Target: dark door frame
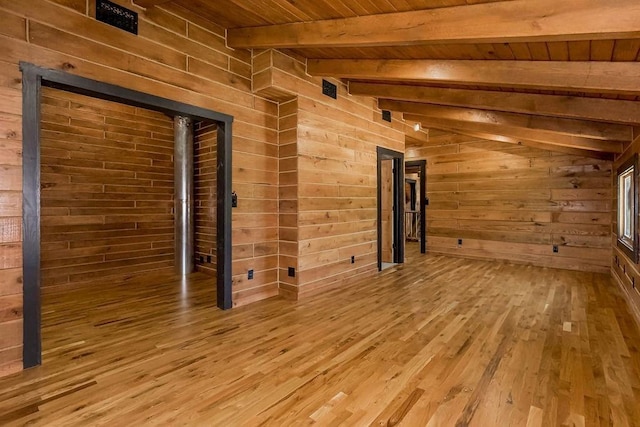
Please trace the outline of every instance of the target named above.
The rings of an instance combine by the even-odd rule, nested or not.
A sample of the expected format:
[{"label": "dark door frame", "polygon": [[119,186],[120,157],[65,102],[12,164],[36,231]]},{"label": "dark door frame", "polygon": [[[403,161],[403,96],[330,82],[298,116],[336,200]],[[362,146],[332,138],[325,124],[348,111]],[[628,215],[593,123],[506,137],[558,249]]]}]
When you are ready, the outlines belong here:
[{"label": "dark door frame", "polygon": [[394,259],[394,263],[398,264],[404,262],[404,160],[404,153],[395,151],[381,147],[377,147],[377,237],[378,271],[382,270],[382,248],[381,244],[382,230],[381,216],[382,212],[381,193],[381,182],[382,160],[393,160],[394,176],[393,186],[394,190],[393,203],[393,208],[394,216],[393,221]]},{"label": "dark door frame", "polygon": [[[406,178],[407,171],[405,169],[405,184],[409,183],[411,189],[409,197],[410,209],[411,210],[415,210],[416,208],[416,194],[415,189],[417,182],[416,180],[410,178]],[[405,205],[406,203],[406,193],[405,195]]]},{"label": "dark door frame", "polygon": [[405,169],[410,168],[412,169],[419,168],[420,182],[420,197],[419,195],[420,203],[420,225],[421,223],[420,232],[420,252],[424,254],[426,251],[426,206],[428,206],[428,202],[426,198],[426,160],[417,160],[413,161],[407,161],[405,164]]},{"label": "dark door frame", "polygon": [[196,120],[217,123],[217,169],[217,306],[223,309],[232,308],[231,289],[231,229],[232,129],[233,117],[225,114],[137,91],[56,70],[42,68],[26,62],[19,62],[22,73],[23,115],[23,307],[23,366],[26,368],[41,364],[40,238],[40,139],[41,87],[45,86],[162,112],[171,115],[184,115]]}]

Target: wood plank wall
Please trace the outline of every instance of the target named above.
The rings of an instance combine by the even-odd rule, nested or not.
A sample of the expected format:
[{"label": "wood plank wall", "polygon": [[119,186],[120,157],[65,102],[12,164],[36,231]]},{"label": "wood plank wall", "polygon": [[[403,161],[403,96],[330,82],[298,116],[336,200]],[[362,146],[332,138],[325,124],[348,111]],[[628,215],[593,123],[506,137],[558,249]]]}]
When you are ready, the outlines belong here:
[{"label": "wood plank wall", "polygon": [[93,285],[102,280],[120,280],[133,274],[173,268],[174,262],[173,195],[173,119],[160,113],[49,88],[43,88],[41,126],[41,282],[43,288],[76,286],[83,283]]},{"label": "wood plank wall", "polygon": [[[631,309],[631,310],[640,326],[640,265],[633,260],[629,259],[625,253],[617,247],[617,168],[635,154],[640,153],[640,136],[634,140],[634,141],[622,154],[617,157],[613,165],[611,185],[613,190],[612,205],[612,237],[611,242],[612,248],[612,256],[611,271],[612,275],[623,291]],[[638,229],[635,234],[638,235]]]},{"label": "wood plank wall", "polygon": [[[348,285],[349,280],[376,274],[376,145],[404,152],[404,124],[395,118],[393,123],[383,122],[372,98],[350,96],[338,80],[338,101],[320,95],[321,80],[306,75],[304,61],[274,50],[259,58],[248,51],[227,49],[223,29],[172,3],[144,11],[127,0],[114,1],[139,12],[140,21],[138,37],[94,21],[91,0],[31,0],[27,2],[0,0],[0,52],[0,220],[3,228],[0,255],[0,375],[21,370],[22,334],[21,253],[21,87],[18,61],[26,61],[233,115],[233,188],[238,194],[238,208],[233,209],[233,305],[240,305],[278,294],[280,286],[292,283],[289,294],[299,298],[334,287]],[[565,245],[568,251],[591,254],[601,248],[603,224],[570,224],[571,218],[559,218],[554,224],[575,234]],[[283,253],[281,266],[279,256],[296,227],[278,216],[280,205],[293,196],[297,201],[297,253],[293,253],[298,271],[294,282],[282,274],[294,259]],[[557,199],[566,201],[566,206],[547,209],[548,215],[570,213],[571,206],[584,202],[591,206],[588,213],[608,213],[599,203],[611,194],[597,190],[593,200],[584,200],[582,189],[555,187]],[[287,164],[286,151],[278,151],[292,136],[285,133],[290,110],[283,103],[296,97],[296,169],[288,176],[278,168]],[[546,168],[584,168],[565,172],[578,175],[581,186],[591,164],[581,164],[579,158],[533,155],[536,166],[543,159],[551,163]],[[254,67],[262,59],[268,67],[261,84],[252,89]],[[296,177],[297,194],[279,194],[279,184],[286,184],[285,176]],[[559,233],[537,233],[527,229],[520,233],[549,240]],[[492,226],[501,236],[497,242],[508,241],[505,232]],[[247,271],[254,269],[254,280],[248,280]],[[526,221],[528,227],[545,229],[541,226]],[[575,221],[587,221],[576,213]],[[448,159],[463,166],[468,162]]]},{"label": "wood plank wall", "polygon": [[23,314],[22,301],[22,206],[22,131],[19,113],[21,108],[20,87],[20,76],[12,70],[7,72],[10,67],[0,61],[0,377],[22,369],[22,318]]},{"label": "wood plank wall", "polygon": [[[445,134],[431,138],[430,142],[421,148],[407,149],[406,160],[427,159],[427,193],[430,203],[427,209],[427,248],[429,252],[476,258],[504,260],[535,265],[586,271],[608,272],[610,268],[611,210],[611,162],[567,155],[511,144],[481,140],[458,135]],[[558,245],[559,253],[553,253],[553,245]],[[461,237],[462,245],[457,244]]]},{"label": "wood plank wall", "polygon": [[[381,113],[372,99],[349,95],[345,86],[338,81],[333,81],[338,87],[338,100],[321,95],[321,79],[306,75],[303,60],[278,51],[269,51],[269,85],[261,81],[261,90],[281,99],[288,94],[297,96],[297,192],[298,225],[297,284],[281,284],[288,296],[293,295],[299,299],[333,288],[346,285],[350,281],[360,277],[371,276],[377,271],[377,201],[376,147],[380,146],[404,153],[404,123],[396,119],[389,123],[382,120]],[[351,264],[351,256],[355,256],[355,263]]]},{"label": "wood plank wall", "polygon": [[[338,85],[338,100],[320,94],[322,79],[309,77],[305,72],[304,60],[276,50],[267,50],[254,55],[254,90],[283,103],[295,97],[296,105],[297,160],[282,158],[281,182],[290,187],[281,191],[281,204],[293,213],[293,206],[297,206],[297,257],[288,252],[280,260],[292,264],[280,265],[280,286],[282,295],[296,299],[303,298],[328,289],[346,285],[356,278],[374,275],[377,270],[376,147],[380,146],[404,153],[405,124],[396,118],[390,123],[382,120],[381,113],[372,99],[348,95],[345,85],[336,80],[332,81]],[[281,143],[283,147],[288,144],[292,134],[286,133],[293,121],[288,108],[281,108]],[[281,230],[288,239],[294,238],[294,230],[283,225],[293,225],[292,218],[281,217]],[[297,262],[296,280],[286,277],[287,268]],[[293,248],[290,240],[281,240],[281,248]],[[350,264],[351,256],[355,256],[355,264]],[[287,180],[294,177],[298,180],[293,182]],[[297,195],[292,191],[297,187]]]},{"label": "wood plank wall", "polygon": [[[277,110],[276,108],[272,129],[264,129],[260,131],[268,142],[260,142],[252,139],[234,137],[233,168],[232,186],[238,197],[238,207],[233,209],[232,215],[233,267],[233,291],[234,305],[243,304],[278,295],[278,228],[277,224],[278,182]],[[253,280],[248,278],[248,270],[254,270]]]},{"label": "wood plank wall", "polygon": [[[279,107],[279,134],[278,138],[279,168],[278,222],[279,226],[279,294],[289,299],[297,299],[298,273],[298,177],[297,141],[298,135],[297,128],[298,105],[297,97],[289,101],[282,102]],[[289,266],[295,270],[293,278],[289,274]]]},{"label": "wood plank wall", "polygon": [[194,200],[195,244],[196,270],[215,276],[217,271],[216,265],[217,231],[216,227],[217,197],[217,125],[213,123],[197,122],[194,127]]},{"label": "wood plank wall", "polygon": [[[299,298],[320,292],[324,289],[343,285],[356,278],[374,275],[377,270],[377,161],[376,147],[380,146],[404,153],[404,135],[401,122],[391,124],[384,122],[370,100],[347,96],[345,87],[340,86],[337,101],[327,97],[320,102],[305,96],[299,96],[298,132],[299,240]],[[355,256],[355,263],[351,264],[351,256]]]},{"label": "wood plank wall", "polygon": [[234,211],[234,278],[241,276],[245,267],[257,260],[254,269],[269,272],[271,280],[264,280],[247,295],[243,289],[234,289],[234,304],[239,305],[277,293],[277,234],[266,216],[277,211],[277,144],[278,104],[251,94],[251,52],[226,48],[223,29],[174,5],[146,10],[134,6],[129,0],[114,1],[139,13],[139,36],[133,35],[98,22],[92,18],[94,2],[82,0],[31,0],[27,2],[0,0],[0,52],[0,220],[3,235],[0,248],[0,375],[21,370],[22,336],[22,294],[21,198],[22,182],[21,151],[22,123],[21,75],[17,66],[21,60],[195,105],[234,116],[233,176],[235,189],[240,197],[240,208]]}]

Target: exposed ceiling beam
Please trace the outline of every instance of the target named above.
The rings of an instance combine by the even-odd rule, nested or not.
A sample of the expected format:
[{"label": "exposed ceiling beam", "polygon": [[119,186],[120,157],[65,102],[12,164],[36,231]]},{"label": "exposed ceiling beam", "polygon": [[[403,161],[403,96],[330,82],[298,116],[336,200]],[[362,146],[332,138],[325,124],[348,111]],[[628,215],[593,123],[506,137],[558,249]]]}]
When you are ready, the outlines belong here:
[{"label": "exposed ceiling beam", "polygon": [[410,101],[416,101],[428,103],[510,112],[591,120],[624,124],[640,124],[640,102],[597,98],[585,98],[565,96],[477,90],[450,88],[441,88],[410,85],[369,83],[365,82],[349,82],[349,94]]},{"label": "exposed ceiling beam", "polygon": [[476,132],[495,135],[500,135],[520,140],[526,140],[586,150],[613,153],[620,153],[624,150],[622,142],[596,140],[587,138],[557,134],[551,132],[525,128],[507,127],[495,124],[470,122],[441,118],[435,118],[426,116],[404,113],[405,120],[416,121],[420,122],[425,127],[441,129],[458,129],[462,131]]},{"label": "exposed ceiling beam", "polygon": [[380,109],[408,113],[417,114],[434,118],[442,118],[468,122],[493,124],[513,128],[523,128],[534,129],[545,132],[576,136],[602,140],[631,142],[633,137],[633,127],[624,125],[610,124],[598,122],[520,114],[465,108],[401,101],[380,99],[378,105]]},{"label": "exposed ceiling beam", "polygon": [[228,31],[228,40],[230,47],[249,48],[347,47],[409,45],[429,43],[488,43],[587,40],[633,38],[640,36],[640,4],[635,0],[604,1],[600,0],[518,0],[415,11],[364,16],[350,18],[234,29]]},{"label": "exposed ceiling beam", "polygon": [[519,145],[567,154],[580,156],[605,160],[613,160],[613,154],[604,152],[593,151],[574,148],[561,146],[545,143],[507,137],[500,135],[496,135],[478,132],[466,131],[458,129],[442,129],[450,132],[481,139],[493,141],[502,142]]},{"label": "exposed ceiling beam", "polygon": [[430,134],[429,136],[428,130],[424,129],[420,129],[416,131],[409,123],[405,122],[404,130],[405,136],[405,142],[408,142],[412,144],[419,144],[428,143]]},{"label": "exposed ceiling beam", "polygon": [[149,8],[156,6],[157,6],[171,2],[172,0],[134,0],[134,3],[140,7]]},{"label": "exposed ceiling beam", "polygon": [[481,60],[390,60],[368,59],[309,59],[307,63],[307,73],[316,76],[327,76],[365,80],[382,80],[474,85],[503,86],[537,89],[551,89],[584,92],[607,93],[640,94],[640,86],[637,79],[640,74],[640,62],[517,61]]}]

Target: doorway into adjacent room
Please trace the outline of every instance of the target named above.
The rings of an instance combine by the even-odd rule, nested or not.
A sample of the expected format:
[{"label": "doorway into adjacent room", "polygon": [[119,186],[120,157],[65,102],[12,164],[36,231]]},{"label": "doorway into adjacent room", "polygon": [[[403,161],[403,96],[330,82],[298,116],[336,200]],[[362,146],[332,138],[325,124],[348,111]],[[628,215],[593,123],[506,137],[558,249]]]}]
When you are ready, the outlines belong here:
[{"label": "doorway into adjacent room", "polygon": [[[147,280],[155,270],[165,279],[167,267],[178,266],[178,253],[184,248],[186,262],[194,261],[197,271],[211,270],[209,278],[204,274],[201,281],[209,298],[221,308],[231,308],[231,136],[233,117],[195,106],[54,70],[21,62],[23,77],[23,261],[24,326],[23,331],[23,363],[25,368],[40,364],[42,359],[42,312],[49,320],[57,314],[43,309],[41,295],[45,285],[48,295],[64,295],[71,305],[54,320],[73,321],[72,308],[81,324],[86,313],[93,313],[99,301],[107,319],[90,322],[90,329],[116,328],[142,319],[143,305],[135,302],[158,300],[159,290],[151,287],[113,286],[136,277]],[[182,192],[176,191],[179,182],[181,188],[195,185],[196,203],[193,207],[183,202]],[[132,312],[121,316],[111,315],[105,304],[127,303]],[[179,221],[183,205],[196,213],[187,221]],[[71,292],[87,288],[86,300],[75,299]],[[106,302],[108,286],[118,290],[116,297]],[[58,347],[64,349],[70,345],[64,331]],[[176,154],[179,140],[184,142],[184,153]],[[187,273],[177,273],[184,279],[178,285],[185,287]],[[178,136],[177,121],[186,130]],[[176,306],[184,303],[179,294]],[[146,308],[159,307],[157,302]]]},{"label": "doorway into adjacent room", "polygon": [[416,161],[407,161],[405,165],[405,239],[410,244],[418,244],[420,248],[420,253],[426,253],[426,207],[428,203],[426,196],[426,160],[418,160]]},{"label": "doorway into adjacent room", "polygon": [[379,147],[377,147],[377,181],[378,219],[378,267],[379,271],[404,262],[404,157],[402,153]]}]

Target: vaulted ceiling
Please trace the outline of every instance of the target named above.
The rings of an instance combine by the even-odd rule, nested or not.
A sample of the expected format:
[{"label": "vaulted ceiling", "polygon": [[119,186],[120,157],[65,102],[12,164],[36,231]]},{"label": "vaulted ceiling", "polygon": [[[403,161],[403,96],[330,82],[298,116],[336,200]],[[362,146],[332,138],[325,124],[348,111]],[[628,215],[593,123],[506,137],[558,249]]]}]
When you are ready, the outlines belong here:
[{"label": "vaulted ceiling", "polygon": [[350,93],[378,98],[380,108],[403,113],[406,120],[422,123],[425,127],[501,141],[549,147],[561,147],[582,150],[586,155],[609,156],[621,152],[633,137],[633,128],[640,124],[640,1],[629,0],[301,0],[136,0],[137,4],[147,7],[170,7],[195,13],[228,29],[228,44],[232,47],[254,49],[278,48],[308,58],[307,70],[310,75],[336,77],[349,81]]}]

